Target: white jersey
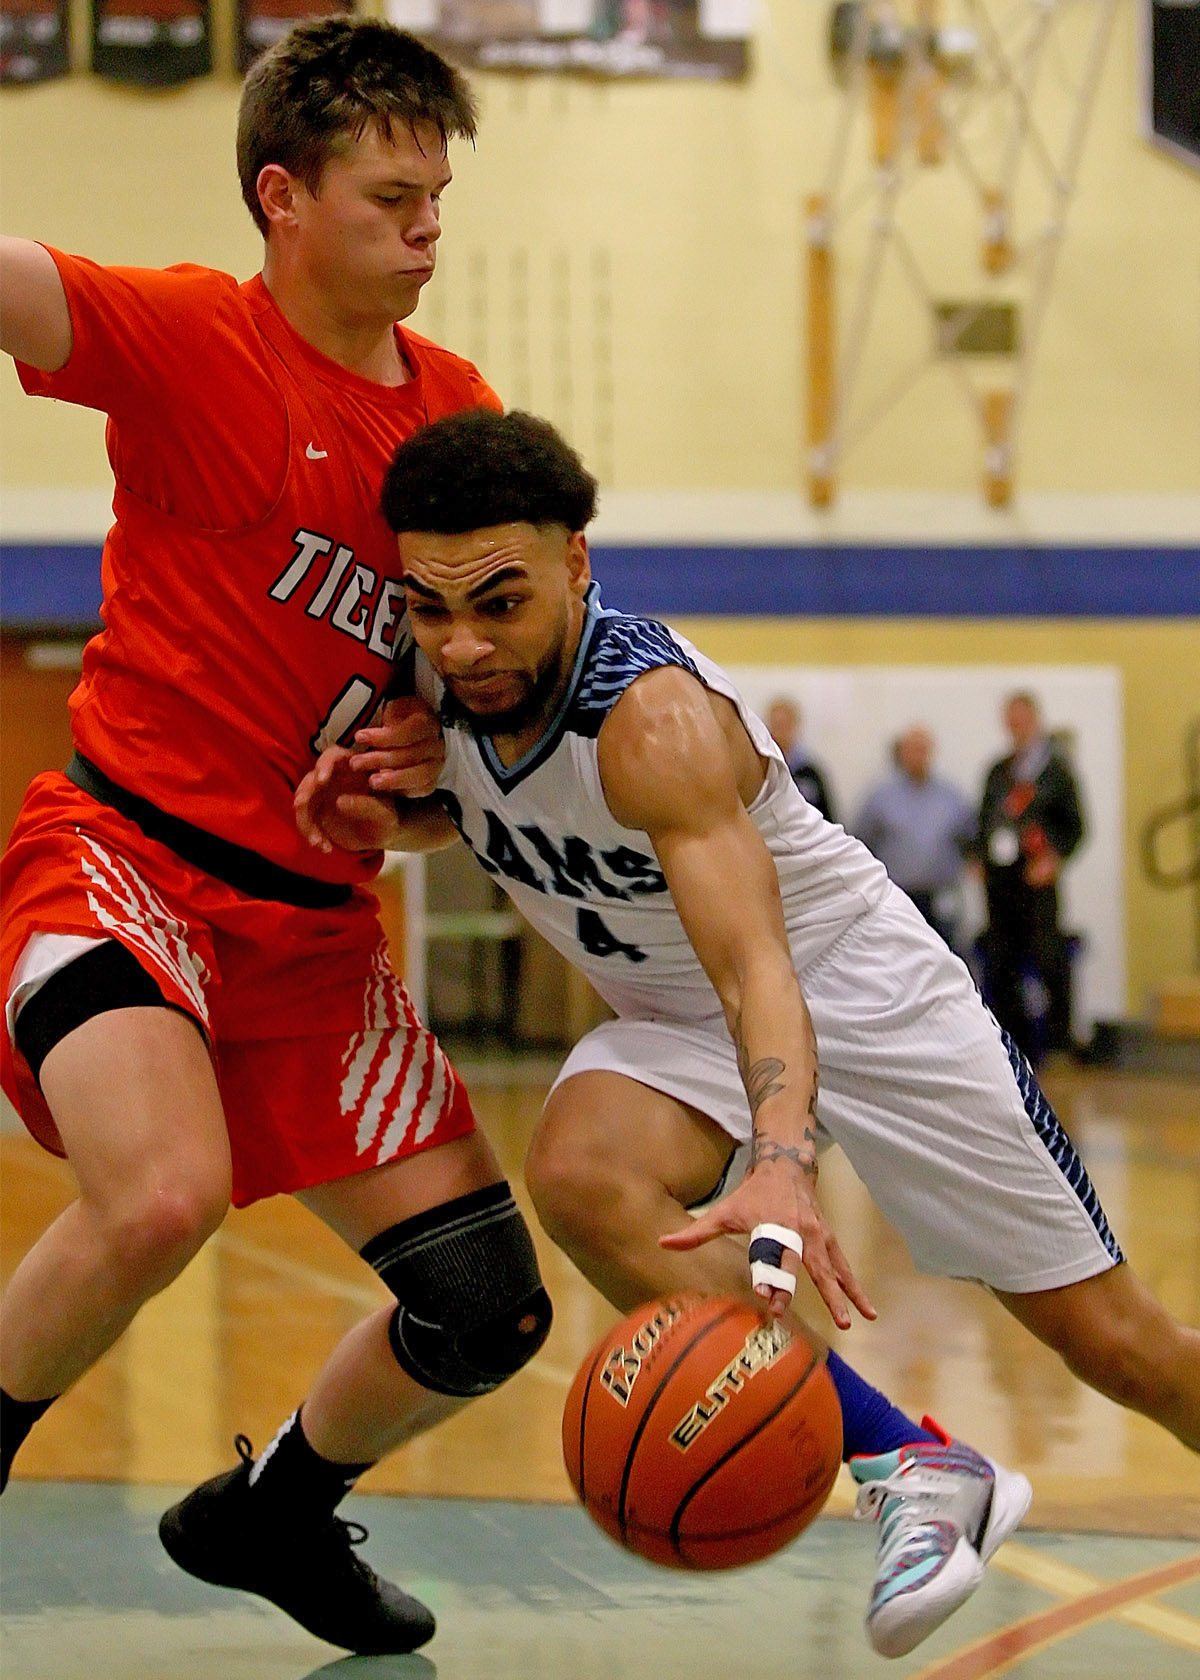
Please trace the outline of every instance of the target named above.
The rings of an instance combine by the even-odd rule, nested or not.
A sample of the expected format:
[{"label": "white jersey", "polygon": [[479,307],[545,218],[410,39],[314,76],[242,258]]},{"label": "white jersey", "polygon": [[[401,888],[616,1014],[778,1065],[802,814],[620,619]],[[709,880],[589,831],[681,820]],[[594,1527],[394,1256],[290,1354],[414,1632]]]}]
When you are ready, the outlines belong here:
[{"label": "white jersey", "polygon": [[[965,968],[863,846],[805,802],[764,725],[748,710],[725,674],[682,638],[658,622],[604,611],[593,587],[578,655],[563,706],[536,746],[517,765],[503,767],[487,739],[449,729],[440,796],[477,857],[541,933],[585,974],[617,1013],[574,1046],[555,1085],[594,1070],[626,1077],[710,1117],[739,1145],[734,1164],[745,1164],[752,1127],[749,1105],[718,998],[687,938],[647,834],[619,826],[606,805],[598,766],[597,737],[612,708],[637,676],[660,666],[681,666],[733,702],[768,771],[749,813],[775,861],[793,959],[803,984],[821,1054],[817,1138],[839,1143],[879,1207],[901,1232],[919,1269],[1018,1292],[1063,1287],[1118,1263],[1122,1255],[1084,1168],[1022,1058],[983,1006]],[[433,698],[437,687],[426,667],[422,687]]]},{"label": "white jersey", "polygon": [[656,621],[605,610],[594,583],[587,596],[585,625],[568,690],[558,713],[536,746],[510,768],[502,765],[490,741],[459,728],[446,731],[446,760],[439,782],[439,795],[467,844],[537,930],[582,972],[619,1016],[651,1020],[698,1021],[721,1015],[721,1005],[684,931],[648,835],[620,826],[606,804],[598,763],[598,733],[614,706],[637,677],[660,666],[681,666],[734,704],[768,771],[749,813],[774,859],[795,966],[801,975],[866,911],[881,902],[891,891],[885,871],[864,846],[805,802],[763,722],[749,710],[726,674],[681,636]]}]

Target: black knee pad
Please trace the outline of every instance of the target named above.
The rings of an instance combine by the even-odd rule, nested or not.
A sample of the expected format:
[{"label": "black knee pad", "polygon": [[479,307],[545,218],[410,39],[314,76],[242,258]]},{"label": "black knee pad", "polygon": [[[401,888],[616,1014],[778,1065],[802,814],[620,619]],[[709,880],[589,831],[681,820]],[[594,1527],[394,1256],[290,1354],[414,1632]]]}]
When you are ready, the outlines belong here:
[{"label": "black knee pad", "polygon": [[506,1181],[443,1204],[386,1230],[367,1243],[360,1252],[399,1300],[389,1328],[392,1348],[399,1364],[422,1386],[442,1394],[466,1398],[491,1392],[516,1372],[539,1350],[550,1328],[553,1308],[542,1285],[532,1238]]}]

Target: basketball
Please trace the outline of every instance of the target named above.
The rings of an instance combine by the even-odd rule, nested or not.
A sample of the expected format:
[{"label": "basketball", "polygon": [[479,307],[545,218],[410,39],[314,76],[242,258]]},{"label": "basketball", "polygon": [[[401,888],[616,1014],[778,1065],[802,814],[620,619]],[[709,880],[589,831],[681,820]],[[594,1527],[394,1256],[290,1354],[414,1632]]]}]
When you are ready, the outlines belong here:
[{"label": "basketball", "polygon": [[683,1295],[644,1305],[615,1326],[587,1356],[574,1379],[563,1415],[563,1455],[574,1489],[594,1522],[621,1545],[658,1564],[712,1571],[745,1565],[769,1556],[801,1533],[823,1507],[841,1464],[842,1422],[837,1394],[824,1364],[794,1329],[731,1297]]}]

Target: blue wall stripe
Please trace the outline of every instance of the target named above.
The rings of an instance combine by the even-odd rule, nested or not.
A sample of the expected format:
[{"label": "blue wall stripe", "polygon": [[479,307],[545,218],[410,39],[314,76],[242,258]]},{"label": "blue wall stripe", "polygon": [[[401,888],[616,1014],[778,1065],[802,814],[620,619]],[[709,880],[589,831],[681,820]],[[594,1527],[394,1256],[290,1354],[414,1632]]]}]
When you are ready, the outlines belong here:
[{"label": "blue wall stripe", "polygon": [[635,546],[599,545],[593,550],[593,569],[602,586],[606,606],[665,615],[795,615],[841,617],[1200,617],[1200,546],[1148,547],[849,546]]},{"label": "blue wall stripe", "polygon": [[[602,585],[606,605],[627,612],[680,615],[972,618],[1045,617],[1200,617],[1200,543],[1193,546],[959,546],[600,544],[593,548],[593,568]],[[0,604],[7,629],[56,628],[82,630],[95,625],[100,599],[99,547],[93,543],[0,543]]]},{"label": "blue wall stripe", "polygon": [[4,543],[0,545],[0,618],[6,631],[53,630],[89,633],[98,627],[101,598],[100,545],[89,543],[53,544],[25,543]]}]

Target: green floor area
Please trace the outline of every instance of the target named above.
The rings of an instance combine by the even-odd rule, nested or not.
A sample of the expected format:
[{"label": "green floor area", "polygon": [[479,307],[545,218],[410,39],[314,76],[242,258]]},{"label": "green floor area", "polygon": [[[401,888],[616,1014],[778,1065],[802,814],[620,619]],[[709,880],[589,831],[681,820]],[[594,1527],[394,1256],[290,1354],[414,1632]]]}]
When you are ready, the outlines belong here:
[{"label": "green floor area", "polygon": [[[861,1676],[913,1676],[984,1636],[1064,1600],[994,1566],[974,1599],[911,1657],[889,1663],[871,1653],[860,1628],[874,1552],[875,1529],[841,1520],[822,1520],[782,1555],[751,1570],[709,1575],[678,1574],[641,1563],[610,1544],[577,1508],[466,1501],[357,1497],[345,1509],[372,1530],[363,1555],[432,1605],[440,1629],[425,1653],[402,1658],[340,1658],[264,1603],[199,1584],[177,1571],[157,1545],[156,1518],[179,1490],[15,1481],[4,1500],[0,1541],[3,1680],[345,1680],[679,1680],[853,1680]],[[1199,1666],[1200,1580],[1151,1601],[1167,1632],[1112,1618],[1087,1624],[1003,1671],[1034,1680],[1195,1680]],[[1165,1565],[1196,1550],[1184,1542],[1030,1533],[1019,1536],[1024,1552],[1093,1576],[1098,1586]]]}]

